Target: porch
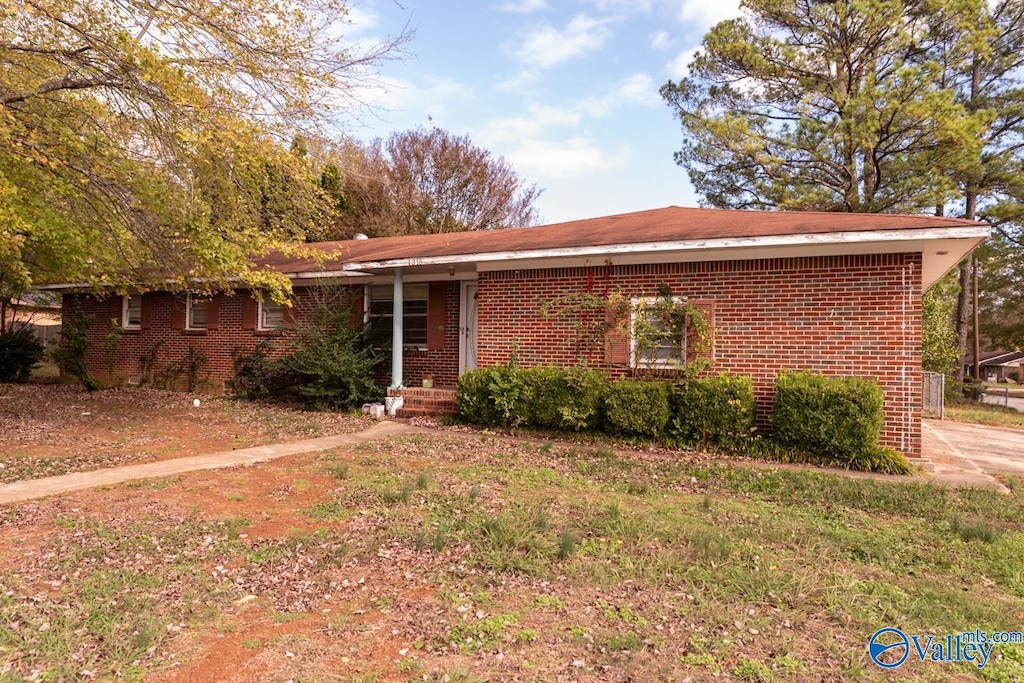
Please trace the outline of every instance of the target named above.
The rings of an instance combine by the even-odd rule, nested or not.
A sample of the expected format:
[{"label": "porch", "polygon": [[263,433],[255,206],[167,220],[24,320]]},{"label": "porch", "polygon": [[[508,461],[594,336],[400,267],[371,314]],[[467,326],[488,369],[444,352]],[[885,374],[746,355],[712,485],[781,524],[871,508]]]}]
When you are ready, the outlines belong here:
[{"label": "porch", "polygon": [[404,418],[422,416],[430,416],[451,415],[456,412],[456,388],[442,387],[422,388],[415,387],[411,388],[388,388],[388,398],[402,397],[403,402],[402,407],[396,411],[396,416]]}]

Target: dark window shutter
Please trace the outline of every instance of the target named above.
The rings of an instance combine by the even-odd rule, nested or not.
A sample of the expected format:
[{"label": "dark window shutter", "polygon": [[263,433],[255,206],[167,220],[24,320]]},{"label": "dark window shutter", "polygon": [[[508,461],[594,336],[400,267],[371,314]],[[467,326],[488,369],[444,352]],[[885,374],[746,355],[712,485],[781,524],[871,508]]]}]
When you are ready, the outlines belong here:
[{"label": "dark window shutter", "polygon": [[688,302],[693,304],[703,315],[709,327],[710,338],[702,340],[688,324],[686,340],[686,359],[688,363],[698,359],[714,361],[715,301],[708,299],[692,299]]},{"label": "dark window shutter", "polygon": [[298,316],[298,298],[294,290],[289,300],[291,305],[283,307],[282,316],[282,322],[285,327],[295,327]]},{"label": "dark window shutter", "polygon": [[141,307],[140,328],[143,330],[149,330],[152,326],[153,310],[153,296],[150,294],[141,294]]},{"label": "dark window shutter", "polygon": [[[123,323],[123,314],[124,298],[126,297],[114,295],[109,298],[106,302],[108,309],[108,316],[120,327]],[[105,321],[104,327],[106,328],[110,327],[110,320]]]},{"label": "dark window shutter", "polygon": [[365,296],[366,288],[363,286],[354,286],[350,288],[350,296],[349,300],[351,312],[350,324],[353,329],[359,330],[363,328],[365,320]]},{"label": "dark window shutter", "polygon": [[446,282],[429,282],[427,333],[427,349],[432,350],[444,349],[445,315],[445,298]]},{"label": "dark window shutter", "polygon": [[[628,330],[628,316],[625,322],[610,307],[605,310],[605,321],[607,325],[605,336],[605,363],[611,365],[628,365],[630,358],[630,340]],[[622,315],[629,316],[628,311]]]},{"label": "dark window shutter", "polygon": [[252,331],[257,329],[258,303],[255,297],[259,294],[253,292],[242,292],[240,295],[242,299],[242,326],[244,330]]},{"label": "dark window shutter", "polygon": [[215,294],[208,299],[207,310],[207,330],[217,330],[219,326],[221,295],[219,294]]},{"label": "dark window shutter", "polygon": [[173,296],[172,306],[171,325],[172,329],[179,330],[184,330],[186,318],[186,303],[187,297],[183,294]]}]

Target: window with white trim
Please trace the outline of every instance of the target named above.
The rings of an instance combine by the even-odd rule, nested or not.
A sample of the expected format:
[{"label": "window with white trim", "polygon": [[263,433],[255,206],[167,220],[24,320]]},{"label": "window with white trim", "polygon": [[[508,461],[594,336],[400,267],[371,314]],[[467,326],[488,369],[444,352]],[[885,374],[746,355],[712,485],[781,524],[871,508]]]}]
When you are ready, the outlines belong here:
[{"label": "window with white trim", "polygon": [[128,330],[137,330],[141,329],[142,306],[142,294],[133,294],[131,295],[123,296],[122,315],[121,328]]},{"label": "window with white trim", "polygon": [[264,293],[258,298],[258,330],[274,330],[283,328],[284,318],[284,306],[274,301],[268,294]]},{"label": "window with white trim", "polygon": [[206,330],[208,325],[208,313],[210,298],[189,293],[187,297],[186,314],[186,330]]},{"label": "window with white trim", "polygon": [[[403,341],[405,346],[427,347],[429,285],[425,283],[420,284],[406,284],[403,288]],[[369,285],[368,290],[368,319],[377,339],[390,339],[393,328],[394,303],[392,285]]]},{"label": "window with white trim", "polygon": [[687,319],[684,307],[677,305],[685,303],[686,299],[681,297],[653,297],[631,299],[631,362],[634,367],[668,367],[682,365],[686,360]]}]

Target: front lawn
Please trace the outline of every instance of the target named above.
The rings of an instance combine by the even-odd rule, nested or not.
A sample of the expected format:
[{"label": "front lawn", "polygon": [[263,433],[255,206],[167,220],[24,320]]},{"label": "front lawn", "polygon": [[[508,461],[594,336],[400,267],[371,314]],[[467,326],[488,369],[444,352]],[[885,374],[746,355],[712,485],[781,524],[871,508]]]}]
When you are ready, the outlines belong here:
[{"label": "front lawn", "polygon": [[[92,679],[151,675],[160,680],[701,680],[829,680],[886,677],[866,655],[869,635],[885,625],[920,635],[1019,629],[1024,615],[1024,480],[1007,479],[1015,494],[849,478],[816,472],[722,463],[685,455],[519,444],[486,435],[408,436],[250,467],[194,473],[0,508],[0,678]],[[924,679],[1020,680],[1024,673],[1024,646],[999,645],[986,667],[907,660],[897,674]]]},{"label": "front lawn", "polygon": [[1024,429],[1024,413],[1013,408],[1004,406],[965,401],[965,402],[945,406],[944,418],[954,421],[1020,429]]}]

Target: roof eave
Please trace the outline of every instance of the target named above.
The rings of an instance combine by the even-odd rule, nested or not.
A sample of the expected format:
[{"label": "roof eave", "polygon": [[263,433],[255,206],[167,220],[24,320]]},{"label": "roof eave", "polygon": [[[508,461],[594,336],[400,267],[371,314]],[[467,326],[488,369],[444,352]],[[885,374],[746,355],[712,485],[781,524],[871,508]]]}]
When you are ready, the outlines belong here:
[{"label": "roof eave", "polygon": [[768,236],[614,244],[610,245],[567,247],[543,249],[473,253],[387,259],[376,261],[354,261],[343,264],[344,270],[362,270],[369,271],[405,267],[503,261],[593,257],[633,254],[657,254],[663,252],[675,252],[770,247],[802,246],[818,244],[845,244],[899,242],[946,239],[976,239],[975,245],[990,235],[991,228],[985,224],[973,226],[914,229],[798,234]]}]

